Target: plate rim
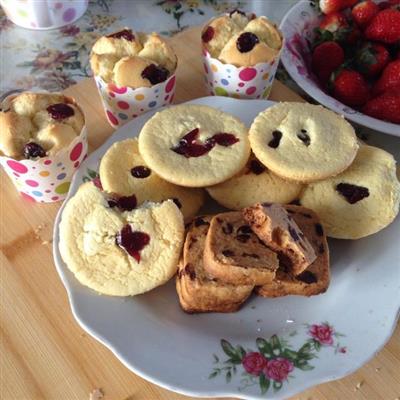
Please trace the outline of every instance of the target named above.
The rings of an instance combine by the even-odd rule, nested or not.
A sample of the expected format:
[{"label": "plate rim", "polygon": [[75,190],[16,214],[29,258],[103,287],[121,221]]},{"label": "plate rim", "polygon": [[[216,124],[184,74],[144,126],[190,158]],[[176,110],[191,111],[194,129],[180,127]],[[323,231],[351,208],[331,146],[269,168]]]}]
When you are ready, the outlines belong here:
[{"label": "plate rim", "polygon": [[[70,287],[66,276],[59,262],[61,258],[58,247],[59,239],[59,225],[62,213],[67,202],[71,198],[73,194],[69,192],[58,212],[54,221],[53,234],[53,258],[56,269],[67,293],[68,299],[72,313],[79,326],[113,353],[124,366],[137,375],[151,383],[171,391],[188,396],[201,398],[208,397],[228,397],[259,400],[278,399],[283,398],[277,393],[268,393],[268,396],[262,394],[256,395],[248,393],[240,393],[232,387],[232,391],[226,386],[217,389],[201,392],[191,389],[186,389],[164,381],[148,374],[140,370],[140,366],[137,366],[126,360],[124,355],[120,352],[118,348],[101,334],[97,329],[92,327],[88,324],[80,317],[77,305],[73,295],[72,287]],[[284,395],[286,397],[293,396],[317,385],[341,379],[356,371],[375,357],[378,352],[385,346],[392,336],[400,316],[400,303],[395,313],[389,322],[387,333],[373,353],[366,359],[358,363],[353,364],[351,368],[347,369],[340,373],[332,374],[328,374],[322,378],[312,378],[307,380],[301,379],[297,380],[296,388],[291,389],[291,386],[286,389]],[[105,142],[89,155],[86,160],[82,163],[79,169],[85,166],[90,159],[98,154],[115,142],[114,136],[116,129],[113,134],[108,137]],[[224,97],[219,96],[218,101],[239,102],[245,102],[274,103],[273,101],[260,99],[248,100],[241,100]],[[179,104],[203,104],[209,100],[214,101],[218,99],[214,96],[201,97]],[[174,104],[160,108],[155,111],[141,115],[139,118],[146,119],[147,114],[153,115],[154,113],[175,105]],[[75,173],[70,186],[73,187],[79,175]]]},{"label": "plate rim", "polygon": [[[284,47],[282,50],[281,59],[282,63],[292,79],[301,89],[320,104],[329,109],[344,116],[353,122],[365,127],[375,130],[380,133],[387,134],[398,137],[400,137],[400,125],[374,118],[360,112],[342,103],[338,100],[327,94],[316,86],[309,86],[307,82],[303,79],[301,77],[287,55],[287,48],[284,43]],[[284,32],[285,25],[295,12],[299,11],[303,6],[309,4],[310,0],[300,0],[287,11],[281,21],[279,28]],[[344,107],[356,111],[353,113],[345,112]],[[341,108],[331,103],[331,101],[337,102],[343,107]]]}]

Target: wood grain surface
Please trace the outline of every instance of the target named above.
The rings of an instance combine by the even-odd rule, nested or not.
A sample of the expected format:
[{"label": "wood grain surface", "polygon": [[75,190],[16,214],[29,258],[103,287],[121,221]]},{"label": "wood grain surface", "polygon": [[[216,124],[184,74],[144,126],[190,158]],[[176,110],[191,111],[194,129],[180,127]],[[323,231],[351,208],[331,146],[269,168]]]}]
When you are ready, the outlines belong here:
[{"label": "wood grain surface", "polygon": [[[0,398],[4,400],[25,399],[39,399],[76,400],[88,399],[90,392],[96,388],[101,388],[104,393],[104,399],[128,400],[161,399],[169,400],[186,399],[187,397],[167,391],[147,382],[124,367],[111,352],[83,331],[72,316],[66,293],[53,263],[51,246],[53,222],[60,203],[41,205],[25,201],[20,197],[3,171],[1,171],[1,199],[0,203],[1,223],[0,252],[1,312],[1,377]],[[371,400],[394,400],[400,398],[400,327],[398,326],[391,339],[375,358],[358,371],[344,379],[320,385],[293,398],[304,400],[366,399]],[[192,28],[170,40],[179,57],[175,104],[208,94],[203,85],[202,68],[199,58],[199,31]],[[91,152],[102,143],[113,131],[103,115],[101,103],[93,80],[88,79],[65,91],[75,97],[85,110]],[[300,101],[299,97],[276,80],[271,96],[273,100]]]}]

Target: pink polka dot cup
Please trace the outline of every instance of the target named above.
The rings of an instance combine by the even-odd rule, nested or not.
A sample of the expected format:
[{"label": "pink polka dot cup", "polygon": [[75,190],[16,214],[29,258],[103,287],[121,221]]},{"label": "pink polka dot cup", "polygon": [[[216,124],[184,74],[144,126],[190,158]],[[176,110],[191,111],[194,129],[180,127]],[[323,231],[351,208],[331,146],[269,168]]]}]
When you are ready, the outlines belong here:
[{"label": "pink polka dot cup", "polygon": [[81,134],[72,141],[69,146],[50,157],[45,157],[34,160],[27,159],[17,160],[4,156],[0,156],[0,164],[4,169],[22,196],[27,199],[42,203],[56,202],[64,199],[68,192],[73,174],[87,155],[88,148],[86,127],[83,127]]},{"label": "pink polka dot cup", "polygon": [[172,103],[174,97],[176,80],[175,73],[165,81],[152,86],[134,89],[129,87],[118,87],[112,83],[106,83],[100,76],[94,76],[96,84],[101,97],[107,119],[113,128],[118,128],[139,115],[149,111],[166,105]]},{"label": "pink polka dot cup", "polygon": [[4,0],[0,0],[0,3],[9,19],[15,24],[25,28],[42,30],[58,28],[74,22],[84,14],[88,6],[88,0]]},{"label": "pink polka dot cup", "polygon": [[206,84],[211,95],[234,97],[235,98],[248,98],[253,99],[268,98],[271,90],[276,71],[279,61],[280,52],[277,57],[270,62],[260,63],[250,67],[239,67],[229,64],[223,64],[220,60],[213,58],[205,48],[203,48],[202,57]]}]

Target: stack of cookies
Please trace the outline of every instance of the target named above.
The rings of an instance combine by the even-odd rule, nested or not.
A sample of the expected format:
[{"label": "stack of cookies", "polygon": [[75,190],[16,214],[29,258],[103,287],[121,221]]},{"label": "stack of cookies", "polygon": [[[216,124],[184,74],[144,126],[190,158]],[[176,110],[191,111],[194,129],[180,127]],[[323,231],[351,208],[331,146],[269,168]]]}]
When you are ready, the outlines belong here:
[{"label": "stack of cookies", "polygon": [[330,281],[329,262],[329,252],[326,237],[317,215],[309,209],[293,205],[283,206],[278,204],[260,203],[240,211],[230,212],[196,218],[188,227],[176,282],[177,290],[182,308],[188,312],[229,312],[236,311],[255,289],[258,294],[265,297],[277,297],[292,294],[310,296],[325,292]]}]

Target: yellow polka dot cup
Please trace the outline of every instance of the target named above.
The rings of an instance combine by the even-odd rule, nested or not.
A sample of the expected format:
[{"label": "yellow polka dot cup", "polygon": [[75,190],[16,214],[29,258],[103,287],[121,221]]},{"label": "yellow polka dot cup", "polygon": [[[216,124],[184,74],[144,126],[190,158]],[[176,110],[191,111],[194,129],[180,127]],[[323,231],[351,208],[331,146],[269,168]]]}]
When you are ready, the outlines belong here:
[{"label": "yellow polka dot cup", "polygon": [[[61,201],[67,196],[70,185],[73,175],[87,155],[88,149],[86,125],[84,125],[79,135],[70,144],[53,155],[39,158],[34,160],[28,159],[15,159],[5,156],[0,156],[0,164],[11,179],[16,188],[25,199],[41,203],[47,203]],[[4,110],[8,102],[13,96],[10,96],[2,102],[1,106]]]},{"label": "yellow polka dot cup", "polygon": [[205,73],[205,79],[208,90],[211,95],[224,96],[245,99],[255,99],[268,98],[271,90],[277,67],[279,63],[280,52],[271,62],[259,63],[253,66],[247,67],[237,67],[233,65],[223,63],[219,60],[212,57],[204,47],[202,51],[203,66]]},{"label": "yellow polka dot cup", "polygon": [[150,110],[153,110],[166,105],[172,103],[174,97],[176,80],[175,73],[165,81],[152,86],[133,89],[129,87],[118,87],[113,83],[107,83],[99,76],[94,76],[99,93],[101,97],[107,119],[113,128],[117,128],[121,126],[140,115]]}]

